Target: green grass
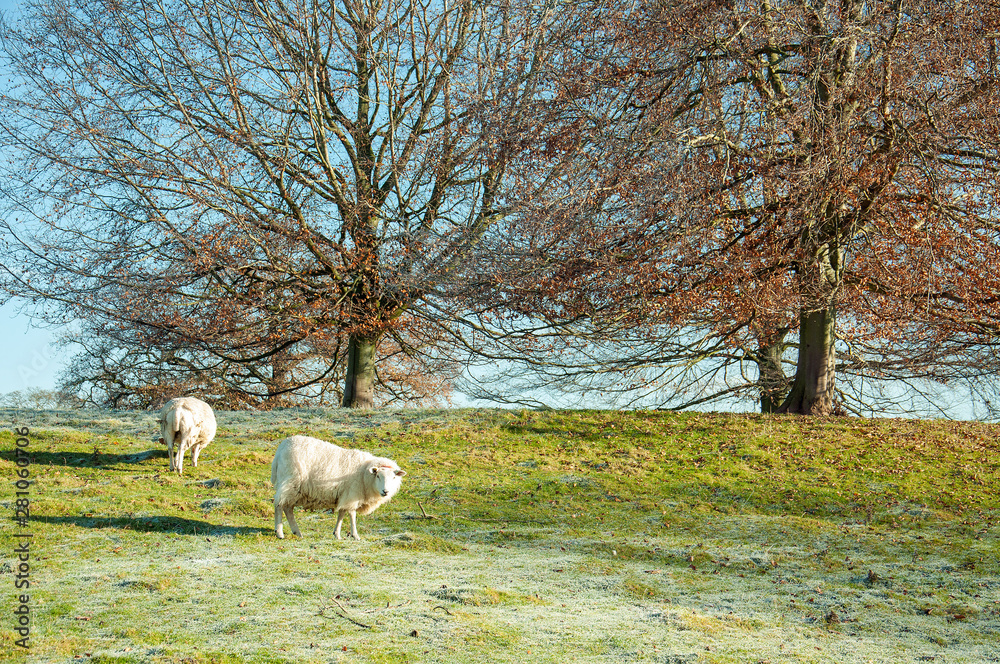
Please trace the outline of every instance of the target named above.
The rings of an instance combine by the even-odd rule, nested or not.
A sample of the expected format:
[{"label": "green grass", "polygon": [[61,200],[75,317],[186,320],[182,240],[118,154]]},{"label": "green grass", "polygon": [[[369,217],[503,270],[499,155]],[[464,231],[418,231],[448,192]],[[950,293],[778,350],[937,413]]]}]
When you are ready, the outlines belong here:
[{"label": "green grass", "polygon": [[[561,662],[576,661],[793,662],[1000,661],[1000,483],[1000,426],[945,421],[818,419],[744,415],[466,410],[346,412],[314,409],[261,413],[218,413],[220,431],[195,468],[186,462],[183,478],[170,474],[151,413],[47,412],[5,415],[30,431],[32,661],[45,662]],[[333,540],[333,514],[298,512],[304,537],[278,541],[273,534],[270,463],[277,440],[296,432],[392,457],[408,471],[401,493],[371,516],[358,517],[363,542]],[[13,605],[16,524],[6,518],[0,526],[3,605]],[[13,516],[14,438],[11,427],[0,432],[0,474],[9,488],[0,505]],[[0,662],[24,660],[8,610],[0,620]]]}]

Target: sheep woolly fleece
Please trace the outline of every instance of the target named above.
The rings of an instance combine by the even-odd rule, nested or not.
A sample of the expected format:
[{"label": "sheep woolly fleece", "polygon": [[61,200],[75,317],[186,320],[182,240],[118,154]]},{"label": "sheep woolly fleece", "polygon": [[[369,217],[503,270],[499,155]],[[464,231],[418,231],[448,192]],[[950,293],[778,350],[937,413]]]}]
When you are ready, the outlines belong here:
[{"label": "sheep woolly fleece", "polygon": [[370,513],[392,498],[399,489],[402,477],[406,474],[392,459],[375,456],[362,450],[346,449],[318,439],[306,436],[293,436],[280,441],[272,465],[271,479],[275,489],[275,533],[283,539],[282,512],[287,518],[293,534],[302,536],[293,516],[294,507],[312,510],[331,509],[338,513],[335,531],[336,538],[341,540],[340,529],[345,514],[351,517],[351,536],[357,540],[356,515]]},{"label": "sheep woolly fleece", "polygon": [[159,414],[162,442],[167,445],[171,471],[182,473],[184,452],[188,449],[192,449],[192,464],[197,468],[200,451],[213,440],[217,429],[217,422],[212,408],[205,402],[193,397],[179,397],[169,401],[164,405]]}]

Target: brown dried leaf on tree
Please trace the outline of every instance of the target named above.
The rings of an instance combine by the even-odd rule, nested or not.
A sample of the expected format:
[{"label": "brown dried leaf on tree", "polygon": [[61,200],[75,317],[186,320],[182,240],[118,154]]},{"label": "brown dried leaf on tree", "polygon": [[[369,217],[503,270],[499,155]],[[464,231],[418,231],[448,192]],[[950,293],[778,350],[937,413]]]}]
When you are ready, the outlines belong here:
[{"label": "brown dried leaf on tree", "polygon": [[[531,65],[546,54],[544,24],[554,15],[504,3],[339,0],[332,3],[206,0],[194,4],[43,0],[25,7],[20,21],[3,23],[3,49],[13,80],[1,103],[0,142],[13,159],[2,188],[12,212],[2,224],[6,274],[0,287],[37,305],[36,316],[52,321],[85,320],[93,334],[110,331],[122,357],[142,347],[158,351],[145,377],[211,383],[221,398],[281,405],[337,378],[343,406],[368,407],[395,397],[436,398],[447,382],[424,373],[444,365],[452,376],[459,366],[450,358],[450,298],[483,237],[506,212],[498,193],[510,161],[504,131],[532,120],[525,109],[533,97]],[[123,370],[142,374],[143,362]],[[388,389],[377,398],[376,382]]]},{"label": "brown dried leaf on tree", "polygon": [[[580,363],[561,367],[563,376],[611,374],[610,366],[638,381],[671,364],[676,378],[698,365],[711,374],[699,387],[707,400],[753,387],[765,411],[828,415],[856,384],[838,392],[837,373],[870,380],[979,379],[998,367],[983,363],[1000,323],[1000,245],[997,241],[998,79],[996,51],[1000,9],[989,3],[766,1],[762,3],[668,2],[587,5],[593,16],[551,84],[556,90],[544,118],[545,148],[533,163],[514,168],[526,181],[550,173],[553,160],[562,164],[559,178],[539,196],[522,200],[536,261],[526,261],[521,278],[503,282],[507,297],[523,304],[522,315],[551,325],[576,326]],[[785,351],[797,346],[797,360]]]}]

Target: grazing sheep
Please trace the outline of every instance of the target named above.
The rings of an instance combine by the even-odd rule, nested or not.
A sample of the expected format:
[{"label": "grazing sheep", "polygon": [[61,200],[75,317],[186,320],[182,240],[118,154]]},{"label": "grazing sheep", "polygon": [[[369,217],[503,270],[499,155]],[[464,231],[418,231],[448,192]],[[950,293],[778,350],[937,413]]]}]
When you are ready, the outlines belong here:
[{"label": "grazing sheep", "polygon": [[287,517],[292,533],[302,537],[293,515],[294,508],[315,509],[332,509],[338,512],[335,530],[336,539],[341,539],[341,525],[345,515],[350,514],[351,536],[359,541],[356,523],[356,514],[369,514],[396,494],[406,473],[394,461],[359,450],[345,449],[321,440],[306,436],[292,436],[279,442],[272,465],[271,480],[275,488],[275,530],[278,538],[283,538],[282,513]]},{"label": "grazing sheep", "polygon": [[213,440],[217,427],[215,416],[210,406],[206,403],[194,397],[179,397],[171,400],[164,405],[160,412],[159,419],[161,434],[160,442],[167,445],[171,472],[176,469],[178,474],[182,474],[183,459],[185,451],[190,448],[192,452],[192,464],[197,467],[199,452]]}]

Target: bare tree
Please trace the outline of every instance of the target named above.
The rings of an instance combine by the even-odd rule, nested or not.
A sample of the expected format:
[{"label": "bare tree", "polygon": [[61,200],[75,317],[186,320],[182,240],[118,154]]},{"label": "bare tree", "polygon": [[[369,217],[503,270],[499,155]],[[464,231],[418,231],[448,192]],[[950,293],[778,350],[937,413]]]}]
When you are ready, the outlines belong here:
[{"label": "bare tree", "polygon": [[537,252],[518,278],[499,278],[510,298],[527,303],[521,313],[547,323],[583,321],[573,333],[585,342],[644,339],[600,364],[630,371],[659,356],[661,365],[686,372],[691,363],[705,361],[706,377],[727,369],[737,378],[704,395],[724,396],[755,381],[762,409],[807,414],[833,413],[838,396],[836,374],[910,382],[948,373],[973,378],[983,354],[974,352],[994,339],[1000,295],[996,173],[1000,164],[996,107],[1000,93],[996,52],[1000,11],[993,3],[773,0],[758,2],[593,3],[586,46],[568,51],[564,76],[550,80],[556,91],[545,123],[550,159],[572,162],[526,213],[540,221],[530,241]]},{"label": "bare tree", "polygon": [[40,410],[47,409],[63,409],[76,408],[84,405],[73,394],[57,390],[48,390],[37,388],[30,388],[23,391],[17,390],[4,394],[0,393],[0,408]]},{"label": "bare tree", "polygon": [[379,357],[422,354],[434,365],[444,361],[440,341],[449,337],[446,312],[481,238],[508,211],[500,194],[514,144],[504,138],[531,124],[532,69],[545,54],[545,25],[557,12],[472,0],[444,4],[417,0],[152,0],[33,0],[24,5],[19,22],[2,24],[2,50],[13,78],[0,101],[0,144],[12,160],[4,173],[3,195],[11,203],[2,230],[6,290],[35,304],[34,314],[51,321],[83,318],[128,332],[132,348],[180,349],[215,366],[278,367],[283,357],[308,347],[319,366],[310,376],[287,376],[262,390],[265,399],[343,369],[342,405],[372,407],[378,378],[397,396],[441,389],[441,381],[392,380],[393,371],[378,372]]}]

